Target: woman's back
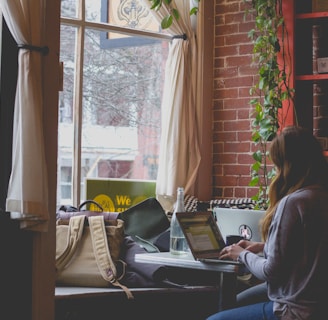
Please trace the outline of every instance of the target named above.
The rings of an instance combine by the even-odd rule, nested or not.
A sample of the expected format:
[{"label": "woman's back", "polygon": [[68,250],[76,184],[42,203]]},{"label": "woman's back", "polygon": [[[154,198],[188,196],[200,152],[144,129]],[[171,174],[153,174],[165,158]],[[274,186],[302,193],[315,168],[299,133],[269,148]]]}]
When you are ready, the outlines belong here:
[{"label": "woman's back", "polygon": [[[313,311],[324,306],[326,298],[326,289],[328,285],[328,261],[327,257],[328,249],[328,191],[317,184],[300,189],[282,199],[277,208],[269,233],[268,240],[264,249],[267,257],[267,263],[264,269],[267,273],[269,284],[269,297],[274,303],[274,310],[280,310],[286,308],[286,312],[292,312],[294,319],[312,319],[311,315]],[[294,307],[287,309],[286,305]]]}]

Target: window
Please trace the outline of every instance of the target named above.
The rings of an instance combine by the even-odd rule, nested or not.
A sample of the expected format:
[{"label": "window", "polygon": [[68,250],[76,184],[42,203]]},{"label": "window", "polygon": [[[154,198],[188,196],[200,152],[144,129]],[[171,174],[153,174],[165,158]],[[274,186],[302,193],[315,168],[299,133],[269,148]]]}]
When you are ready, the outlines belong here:
[{"label": "window", "polygon": [[85,178],[90,177],[156,180],[157,166],[161,128],[161,107],[164,72],[170,37],[159,29],[159,24],[153,19],[149,10],[141,0],[120,1],[114,0],[61,0],[61,42],[60,59],[64,65],[63,89],[59,97],[59,119],[57,205],[79,203],[85,198]]}]

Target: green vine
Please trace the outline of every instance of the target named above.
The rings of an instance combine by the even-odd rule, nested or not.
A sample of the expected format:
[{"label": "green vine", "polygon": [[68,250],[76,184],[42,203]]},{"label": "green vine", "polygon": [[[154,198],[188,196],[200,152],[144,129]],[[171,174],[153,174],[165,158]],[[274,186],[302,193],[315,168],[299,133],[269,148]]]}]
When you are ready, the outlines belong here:
[{"label": "green vine", "polygon": [[[151,9],[154,10],[159,10],[162,6],[163,2],[166,4],[169,10],[169,14],[164,17],[161,22],[161,26],[163,30],[169,28],[172,24],[174,20],[178,20],[180,16],[179,11],[173,6],[172,1],[173,0],[149,0],[151,3]],[[190,11],[190,15],[196,15],[198,12],[198,6],[193,6]],[[199,2],[201,0],[194,0],[195,2]]]},{"label": "green vine", "polygon": [[282,0],[253,0],[250,2],[246,0],[244,1],[251,4],[251,9],[245,12],[255,14],[255,28],[249,31],[248,36],[254,42],[253,51],[254,62],[258,64],[258,82],[250,89],[250,94],[257,97],[251,99],[250,103],[254,108],[252,127],[252,140],[258,149],[253,153],[254,162],[252,166],[251,179],[249,186],[258,186],[258,193],[252,198],[256,201],[258,209],[266,209],[269,203],[268,194],[269,185],[276,172],[274,167],[270,165],[270,161],[268,151],[268,144],[277,133],[282,126],[284,120],[280,117],[284,101],[292,103],[294,90],[288,86],[289,76],[286,71],[286,61],[288,58],[288,52],[285,41],[288,36],[285,26],[282,10]]}]

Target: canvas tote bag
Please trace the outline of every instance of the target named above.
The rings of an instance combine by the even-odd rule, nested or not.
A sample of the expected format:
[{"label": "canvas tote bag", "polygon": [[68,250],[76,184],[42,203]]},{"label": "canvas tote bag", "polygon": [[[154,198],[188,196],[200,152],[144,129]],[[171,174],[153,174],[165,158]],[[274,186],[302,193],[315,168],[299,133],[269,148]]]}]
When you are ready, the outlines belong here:
[{"label": "canvas tote bag", "polygon": [[[117,253],[112,256],[110,249],[110,243],[113,247],[113,241],[124,237],[124,222],[119,219],[107,221],[105,226],[105,220],[103,216],[93,216],[78,215],[70,217],[68,224],[63,224],[63,220],[57,220],[56,233],[56,269],[57,273],[56,284],[70,286],[100,287],[116,286],[122,288],[129,299],[133,298],[131,291],[125,286],[118,281],[125,275],[125,262],[118,259]],[[121,244],[121,239],[117,242]],[[118,265],[120,270],[118,272]]]}]

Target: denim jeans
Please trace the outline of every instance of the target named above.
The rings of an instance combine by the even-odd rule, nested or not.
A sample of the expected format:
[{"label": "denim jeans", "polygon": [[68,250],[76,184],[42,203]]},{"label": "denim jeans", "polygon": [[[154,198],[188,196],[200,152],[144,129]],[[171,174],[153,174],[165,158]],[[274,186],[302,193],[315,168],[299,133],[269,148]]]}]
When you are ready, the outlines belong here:
[{"label": "denim jeans", "polygon": [[264,302],[269,301],[268,294],[267,284],[265,282],[257,285],[255,285],[244,290],[237,294],[236,308],[237,307],[239,307],[254,304],[261,302]]},{"label": "denim jeans", "polygon": [[214,314],[207,318],[207,320],[279,320],[273,313],[273,302],[267,301],[268,302],[263,302],[245,306],[237,308],[226,310]]}]

